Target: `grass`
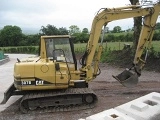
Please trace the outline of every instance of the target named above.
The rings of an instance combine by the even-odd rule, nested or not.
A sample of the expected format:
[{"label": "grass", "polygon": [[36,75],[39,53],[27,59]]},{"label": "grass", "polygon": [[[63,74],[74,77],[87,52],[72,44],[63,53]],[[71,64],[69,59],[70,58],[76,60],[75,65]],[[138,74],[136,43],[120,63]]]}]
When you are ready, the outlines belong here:
[{"label": "grass", "polygon": [[132,44],[132,42],[107,42],[109,43],[104,43],[103,47],[104,45],[104,48],[110,49],[111,51],[114,50],[122,50],[125,44],[133,45]]},{"label": "grass", "polygon": [[112,35],[116,36],[125,35],[129,33],[129,34],[133,34],[133,31],[129,31],[131,32],[126,32],[114,33],[108,33],[105,35]]},{"label": "grass", "polygon": [[[133,43],[131,42],[105,42],[107,43],[103,43],[103,47],[106,48],[107,46],[107,49],[114,50],[122,50],[125,44],[128,44],[132,46]],[[80,43],[78,44],[74,44],[75,48],[75,51],[78,50],[78,49],[83,51],[84,50],[85,50],[87,44],[85,43]],[[152,47],[153,47],[155,51],[160,52],[160,41],[152,41]]]},{"label": "grass", "polygon": [[[132,42],[105,42],[107,43],[103,43],[103,47],[108,49],[112,51],[113,50],[122,50],[124,46],[124,44],[128,44],[132,45]],[[85,51],[87,43],[77,43],[79,44],[74,44],[75,52],[78,53],[83,53]],[[152,41],[152,47],[153,47],[155,51],[160,52],[160,41]],[[17,47],[0,47],[0,51],[2,49],[3,50],[4,49],[19,48]],[[39,47],[37,46],[31,46],[37,48]],[[22,47],[24,46],[20,46],[18,47]],[[27,47],[26,45],[25,47]]]},{"label": "grass", "polygon": [[[132,45],[132,42],[105,42],[107,43],[103,43],[103,47],[106,48],[106,47],[111,50],[119,50],[123,49],[124,45],[124,44],[128,44]],[[85,50],[86,49],[86,45],[88,44],[84,43],[80,43],[78,44],[74,44],[75,51],[78,49]]]},{"label": "grass", "polygon": [[153,47],[155,51],[160,52],[160,41],[153,41],[152,43],[152,47]]}]

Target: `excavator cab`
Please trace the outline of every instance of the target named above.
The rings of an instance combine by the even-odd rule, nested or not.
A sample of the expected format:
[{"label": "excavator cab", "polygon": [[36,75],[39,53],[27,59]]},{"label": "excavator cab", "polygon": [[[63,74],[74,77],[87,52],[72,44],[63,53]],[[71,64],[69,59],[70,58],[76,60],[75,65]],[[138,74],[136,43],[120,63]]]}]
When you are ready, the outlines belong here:
[{"label": "excavator cab", "polygon": [[73,44],[72,46],[73,42],[72,44],[70,37],[69,39],[69,36],[65,35],[67,36],[62,35],[64,36],[59,37],[61,36],[57,37],[58,36],[54,37],[55,36],[51,37],[42,36],[42,40],[43,38],[45,42],[46,52],[46,58],[51,59],[58,61],[64,62],[65,61],[70,63],[74,63],[75,58]]},{"label": "excavator cab", "polygon": [[133,71],[127,69],[125,70],[121,73],[116,76],[113,75],[113,77],[123,85],[123,86],[128,87],[133,87],[137,85],[138,81],[138,76],[136,72],[131,72]]}]

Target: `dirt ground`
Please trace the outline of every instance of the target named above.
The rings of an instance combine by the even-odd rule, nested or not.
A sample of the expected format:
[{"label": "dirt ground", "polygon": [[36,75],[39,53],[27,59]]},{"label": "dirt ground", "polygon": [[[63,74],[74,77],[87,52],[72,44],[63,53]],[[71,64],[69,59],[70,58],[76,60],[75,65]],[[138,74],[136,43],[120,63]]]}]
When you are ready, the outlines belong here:
[{"label": "dirt ground", "polygon": [[[124,68],[119,68],[111,66],[107,64],[102,64],[100,65],[101,71],[102,73],[93,81],[89,83],[89,87],[92,88],[97,95],[98,97],[98,102],[95,108],[91,109],[83,110],[68,112],[60,112],[44,113],[40,113],[36,112],[28,114],[22,114],[19,109],[18,102],[19,104],[19,99],[18,101],[14,103],[5,110],[0,113],[0,120],[11,120],[9,119],[16,120],[65,120],[77,120],[80,118],[85,118],[91,115],[117,106],[130,101],[137,98],[147,94],[151,92],[160,92],[160,82],[159,77],[160,79],[160,74],[156,72],[152,71],[144,71],[142,72],[142,76],[140,77],[140,81],[136,87],[130,88],[123,87],[121,84],[112,78],[112,75],[116,75],[124,70]],[[160,120],[160,119],[159,115],[153,120]]]}]

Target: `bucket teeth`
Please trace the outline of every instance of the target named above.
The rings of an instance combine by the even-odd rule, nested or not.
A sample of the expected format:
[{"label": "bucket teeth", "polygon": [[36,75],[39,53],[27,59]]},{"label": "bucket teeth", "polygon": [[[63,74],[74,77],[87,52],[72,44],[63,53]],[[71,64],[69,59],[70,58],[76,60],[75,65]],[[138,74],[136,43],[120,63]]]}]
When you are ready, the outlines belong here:
[{"label": "bucket teeth", "polygon": [[124,70],[123,72],[116,76],[113,75],[113,77],[123,85],[123,86],[128,87],[133,87],[137,85],[138,81],[138,77],[137,73],[132,73],[132,72],[128,70]]}]

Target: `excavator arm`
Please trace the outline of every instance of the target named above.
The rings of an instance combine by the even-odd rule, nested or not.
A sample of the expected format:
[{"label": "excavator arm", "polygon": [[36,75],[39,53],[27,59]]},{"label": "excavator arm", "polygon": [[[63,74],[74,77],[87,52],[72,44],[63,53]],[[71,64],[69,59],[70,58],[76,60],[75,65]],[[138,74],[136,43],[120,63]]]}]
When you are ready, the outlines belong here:
[{"label": "excavator arm", "polygon": [[[133,62],[136,68],[136,72],[140,75],[141,74],[140,72],[143,68],[146,62],[147,54],[148,56],[148,51],[150,47],[150,45],[152,41],[153,36],[155,27],[156,26],[156,22],[160,11],[160,7],[159,6],[155,6],[152,12],[154,12],[151,15],[147,16],[145,16],[143,20],[143,24],[139,40],[135,56],[134,61],[135,62]],[[144,60],[140,57],[142,57],[142,54],[146,48],[146,51],[147,49],[146,54]]]},{"label": "excavator arm", "polygon": [[[141,71],[146,63],[146,60],[148,55],[148,51],[150,47],[152,40],[154,32],[154,27],[155,29],[157,19],[160,11],[160,7],[159,3],[155,5],[154,5],[152,9],[151,10],[149,15],[143,16],[143,24],[140,35],[136,51],[133,63],[133,66],[129,69],[124,70],[123,72],[116,76],[112,76],[116,79],[123,85],[127,87],[134,87],[138,82],[138,78],[141,74]],[[145,49],[146,51],[146,53],[144,58],[142,58],[142,54],[144,51]]]},{"label": "excavator arm", "polygon": [[[146,44],[146,41],[151,41],[153,34],[153,30],[156,23],[157,18],[160,10],[160,3],[156,3],[153,7],[147,7],[143,8],[143,6],[137,5],[133,5],[125,7],[115,8],[111,9],[105,8],[101,9],[102,11],[97,13],[92,23],[92,26],[90,35],[86,50],[86,51],[83,57],[82,58],[82,67],[80,70],[86,74],[85,79],[86,77],[86,81],[89,81],[96,77],[96,75],[98,71],[98,64],[100,60],[102,49],[102,44],[99,45],[98,51],[96,55],[95,54],[99,40],[99,38],[101,34],[102,28],[105,24],[105,27],[109,22],[122,19],[137,17],[141,16],[144,17],[144,25],[141,33],[139,47],[138,45],[136,54],[135,58],[134,63],[136,66],[140,61],[141,60],[140,58],[143,51],[144,44]],[[95,61],[93,66],[92,68],[92,64],[94,57],[95,59]]]}]

